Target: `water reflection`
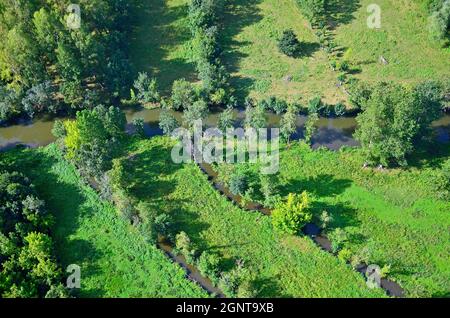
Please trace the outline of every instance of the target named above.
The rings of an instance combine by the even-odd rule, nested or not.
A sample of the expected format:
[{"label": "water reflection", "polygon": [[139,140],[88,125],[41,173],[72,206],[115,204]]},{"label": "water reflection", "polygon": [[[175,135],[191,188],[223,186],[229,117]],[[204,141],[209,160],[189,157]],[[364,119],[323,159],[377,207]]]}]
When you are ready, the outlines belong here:
[{"label": "water reflection", "polygon": [[[31,146],[41,146],[46,145],[54,141],[55,139],[51,132],[55,118],[44,117],[33,121],[24,121],[12,126],[0,128],[0,149],[4,150],[14,147],[18,144],[25,144]],[[318,129],[312,140],[314,149],[321,146],[336,150],[343,146],[358,146],[358,142],[352,136],[356,127],[356,122],[354,118],[350,117],[341,117],[337,118],[322,118],[317,122]],[[145,134],[150,137],[163,134],[159,126],[159,121],[160,109],[149,110],[141,108],[125,109],[126,116],[129,123],[128,127],[130,130],[132,119],[143,118],[145,122]],[[450,115],[446,115],[433,124],[438,140],[443,143],[450,142]],[[298,116],[297,121],[297,131],[294,135],[295,139],[303,138],[303,131],[307,116]],[[278,114],[267,113],[268,127],[277,127],[281,118]],[[204,123],[206,127],[215,127],[218,121],[219,113],[213,113],[208,116]],[[234,110],[234,116],[236,121],[236,125],[242,126],[246,113],[242,110]],[[174,115],[181,124],[182,121],[182,114],[174,111]]]}]

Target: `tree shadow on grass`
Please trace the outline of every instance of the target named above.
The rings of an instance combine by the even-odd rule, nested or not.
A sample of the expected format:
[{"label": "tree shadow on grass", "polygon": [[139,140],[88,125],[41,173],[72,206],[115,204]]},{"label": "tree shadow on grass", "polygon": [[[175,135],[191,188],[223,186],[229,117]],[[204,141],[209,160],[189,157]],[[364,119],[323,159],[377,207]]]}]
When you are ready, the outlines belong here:
[{"label": "tree shadow on grass", "polygon": [[354,13],[361,7],[360,0],[327,0],[326,10],[328,26],[332,29],[334,29],[344,24],[348,24],[355,19]]},{"label": "tree shadow on grass", "polygon": [[320,49],[320,44],[315,42],[301,42],[298,54],[297,53],[296,58],[312,57],[314,54],[314,53]]},{"label": "tree shadow on grass", "polygon": [[126,172],[129,176],[129,189],[134,196],[140,200],[148,199],[157,200],[163,200],[166,196],[174,191],[176,186],[176,181],[169,177],[183,167],[174,163],[169,155],[171,148],[168,146],[155,146],[134,155],[124,160],[123,164]]},{"label": "tree shadow on grass", "polygon": [[197,80],[195,69],[194,65],[184,58],[169,58],[169,55],[180,46],[187,45],[191,38],[191,34],[186,24],[179,21],[187,17],[188,5],[184,4],[176,7],[168,7],[166,0],[144,0],[138,2],[134,14],[136,23],[130,40],[131,58],[134,62],[135,66],[134,75],[136,78],[138,72],[147,72],[152,76],[156,77],[161,88],[164,92],[168,93],[174,80],[181,78],[185,78],[191,81]]},{"label": "tree shadow on grass", "polygon": [[285,294],[283,288],[280,286],[279,281],[280,280],[275,277],[271,277],[273,278],[259,278],[253,281],[252,284],[254,287],[258,292],[257,297],[266,297],[287,298],[292,298],[292,295]]},{"label": "tree shadow on grass", "polygon": [[345,189],[351,186],[352,181],[348,179],[335,179],[332,175],[326,174],[321,174],[314,177],[310,177],[306,179],[291,179],[287,184],[280,186],[281,192],[285,194],[290,193],[299,193],[303,191],[306,191],[316,196],[323,197],[332,197],[342,193],[346,190]]},{"label": "tree shadow on grass", "polygon": [[[239,34],[243,29],[262,20],[262,15],[259,13],[260,9],[256,6],[263,0],[232,0],[227,3],[225,9],[222,14],[221,20],[224,21],[225,26],[221,30],[220,42],[223,49],[222,59],[229,73],[235,73],[239,71],[239,64],[242,59],[249,55],[239,52],[239,48],[251,44],[247,42],[235,40],[235,36]],[[230,80],[231,85],[236,91],[236,95],[241,102],[249,93],[254,84],[254,80],[248,77],[237,76],[233,76]]]}]

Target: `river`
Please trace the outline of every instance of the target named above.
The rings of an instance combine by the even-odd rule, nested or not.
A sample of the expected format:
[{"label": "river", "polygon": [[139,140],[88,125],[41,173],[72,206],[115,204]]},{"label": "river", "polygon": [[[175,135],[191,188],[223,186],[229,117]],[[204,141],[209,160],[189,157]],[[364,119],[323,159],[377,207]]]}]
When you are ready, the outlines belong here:
[{"label": "river", "polygon": [[[55,118],[48,116],[44,116],[34,120],[24,120],[17,124],[5,127],[0,127],[0,150],[8,149],[20,144],[24,144],[34,147],[47,145],[56,140],[51,132]],[[356,127],[356,122],[354,117],[339,117],[337,118],[321,118],[317,124],[318,129],[312,140],[314,147],[324,146],[330,149],[336,150],[343,146],[357,146],[358,142],[352,136]],[[131,108],[125,110],[127,120],[130,124],[134,118],[143,118],[145,121],[145,131],[147,136],[161,135],[162,132],[158,125],[160,109],[155,109],[151,110],[140,108]],[[447,114],[433,124],[438,141],[445,143],[450,142],[450,115]],[[307,116],[300,115],[297,119],[297,133],[292,137],[295,139],[302,138],[304,126]],[[268,126],[273,127],[277,126],[280,120],[281,116],[271,113],[267,113]],[[205,126],[212,127],[216,125],[218,120],[218,113],[211,113],[205,121]],[[244,110],[234,110],[234,116],[238,125],[242,125],[245,115]],[[181,122],[182,113],[176,112],[175,117]]]}]

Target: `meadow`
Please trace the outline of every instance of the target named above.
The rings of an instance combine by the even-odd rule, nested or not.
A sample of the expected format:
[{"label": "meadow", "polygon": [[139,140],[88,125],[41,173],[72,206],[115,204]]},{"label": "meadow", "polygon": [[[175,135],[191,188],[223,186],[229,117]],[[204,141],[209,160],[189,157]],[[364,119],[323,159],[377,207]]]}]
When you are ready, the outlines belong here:
[{"label": "meadow", "polygon": [[[324,148],[313,150],[302,142],[295,142],[289,147],[282,146],[280,161],[280,172],[273,184],[279,194],[283,197],[290,193],[299,193],[306,191],[311,194],[313,202],[312,210],[316,224],[321,224],[320,216],[325,210],[333,218],[325,230],[333,241],[333,231],[338,228],[345,231],[342,247],[349,251],[351,256],[358,256],[361,261],[382,266],[390,266],[388,277],[397,282],[404,288],[407,297],[437,297],[448,296],[448,288],[450,281],[449,253],[450,249],[450,235],[448,229],[450,224],[448,195],[439,188],[441,178],[440,169],[449,156],[449,149],[437,144],[411,158],[410,167],[406,169],[389,169],[363,168],[364,160],[359,148],[345,148],[335,152]],[[251,178],[258,175],[258,165],[243,164],[230,168],[220,164],[218,171],[227,171],[228,175],[234,170],[239,170]]]},{"label": "meadow", "polygon": [[41,197],[48,203],[47,208],[55,214],[56,222],[52,235],[55,241],[56,253],[64,269],[72,263],[81,266],[81,289],[75,294],[78,297],[208,297],[207,293],[197,285],[185,278],[185,272],[177,265],[171,262],[156,246],[145,241],[142,236],[127,222],[119,217],[117,212],[111,204],[103,202],[94,190],[87,185],[83,184],[73,165],[67,163],[61,155],[56,145],[52,143],[49,147],[27,150],[16,150],[0,154],[0,161],[13,169],[21,170],[30,177]]},{"label": "meadow", "polygon": [[[360,69],[359,73],[354,74],[355,77],[368,82],[383,81],[395,81],[413,84],[422,81],[431,79],[438,80],[448,80],[450,67],[450,47],[443,48],[440,43],[431,39],[428,32],[428,18],[430,13],[419,1],[405,0],[401,1],[393,0],[382,0],[375,2],[381,7],[381,29],[369,29],[366,22],[369,15],[366,8],[374,1],[366,0],[359,1],[343,1],[348,6],[341,6],[341,11],[336,9],[333,32],[335,42],[345,50],[352,49],[349,59],[352,64]],[[381,55],[389,62],[386,66],[378,62]]]},{"label": "meadow", "polygon": [[[263,98],[271,96],[275,96],[292,101],[307,101],[313,97],[320,96],[328,103],[334,104],[341,101],[346,101],[347,97],[341,88],[337,87],[337,74],[330,68],[327,56],[320,48],[318,41],[308,22],[302,15],[295,1],[287,0],[230,0],[225,7],[222,19],[223,25],[221,40],[224,52],[223,60],[228,70],[231,74],[231,84],[236,90],[237,95],[241,97],[249,95],[255,98]],[[293,29],[302,44],[302,55],[298,58],[292,58],[284,55],[279,51],[277,44],[282,32],[287,29]]]},{"label": "meadow", "polygon": [[258,292],[258,297],[380,297],[384,295],[383,291],[369,289],[366,285],[363,276],[355,272],[347,265],[319,248],[308,237],[288,236],[277,233],[273,228],[269,217],[257,213],[245,211],[235,206],[213,188],[199,168],[193,164],[178,165],[173,163],[170,157],[170,153],[173,143],[169,138],[156,137],[149,140],[138,140],[129,145],[128,153],[121,163],[126,164],[127,180],[132,180],[127,189],[135,199],[147,203],[161,213],[166,213],[172,216],[176,234],[184,230],[200,251],[206,251],[219,254],[221,258],[220,268],[224,271],[230,270],[238,259],[243,261],[245,267],[249,269],[254,278],[252,283]]}]

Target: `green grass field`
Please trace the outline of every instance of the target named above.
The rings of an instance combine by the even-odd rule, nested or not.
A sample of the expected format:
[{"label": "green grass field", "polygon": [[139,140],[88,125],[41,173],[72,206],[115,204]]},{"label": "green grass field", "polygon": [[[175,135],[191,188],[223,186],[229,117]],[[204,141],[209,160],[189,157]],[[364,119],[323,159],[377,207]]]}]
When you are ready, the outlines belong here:
[{"label": "green grass field", "polygon": [[[375,2],[369,0],[354,1],[344,0],[347,5],[345,14],[335,19],[336,28],[334,31],[336,43],[341,46],[352,49],[351,62],[360,67],[362,71],[360,74],[355,74],[356,77],[369,82],[388,80],[412,83],[432,79],[448,79],[450,75],[450,48],[442,48],[439,43],[429,39],[427,20],[429,13],[417,1],[407,0],[380,0],[375,3],[381,7],[381,29],[368,29],[366,21],[369,15],[366,11],[368,5]],[[385,57],[390,64],[384,66],[378,62],[381,55]]]},{"label": "green grass field", "polygon": [[281,154],[281,191],[285,193],[306,190],[314,194],[317,199],[316,214],[326,210],[332,214],[335,220],[331,227],[344,227],[349,233],[349,242],[345,245],[355,252],[365,247],[369,250],[370,262],[381,265],[392,264],[390,276],[399,282],[405,289],[408,296],[448,296],[450,281],[450,234],[448,230],[450,226],[450,203],[436,198],[436,191],[433,187],[434,183],[434,172],[444,158],[448,158],[448,152],[440,159],[422,161],[420,168],[414,167],[407,170],[392,170],[382,172],[362,169],[363,160],[357,149],[337,153],[327,150],[311,151],[308,147],[296,146]]},{"label": "green grass field", "polygon": [[[318,95],[324,97],[324,102],[333,103],[346,100],[346,95],[340,88],[336,87],[337,79],[337,74],[331,70],[326,54],[320,50],[316,37],[294,1],[290,0],[230,0],[224,11],[223,20],[223,29],[221,39],[224,50],[223,60],[232,76],[231,83],[236,90],[239,96],[244,97],[249,94],[257,99],[274,95],[292,101],[307,100]],[[277,40],[283,31],[290,28],[294,30],[302,44],[303,55],[297,59],[288,57],[279,52],[277,45]],[[293,77],[291,82],[286,80],[287,76]]]},{"label": "green grass field", "polygon": [[130,225],[118,217],[117,212],[112,205],[103,202],[91,188],[82,184],[73,166],[64,161],[54,144],[49,147],[31,150],[13,151],[0,156],[20,169],[31,178],[36,187],[41,198],[46,201],[48,209],[53,212],[56,218],[55,230],[52,236],[56,244],[56,253],[60,262],[64,268],[70,264],[78,264],[81,268],[81,289],[77,295],[81,297],[206,297],[207,295],[200,287],[185,278],[184,271],[170,260],[154,246],[144,241],[141,235]]},{"label": "green grass field", "polygon": [[173,81],[180,78],[196,81],[195,65],[191,63],[190,48],[190,44],[191,34],[188,27],[188,6],[189,0],[142,0],[136,9],[137,15],[136,27],[131,40],[131,60],[134,64],[136,72],[146,72],[151,76],[157,78],[159,86],[165,93],[169,92]]},{"label": "green grass field", "polygon": [[160,212],[166,212],[173,216],[177,231],[185,231],[201,251],[206,250],[219,253],[222,258],[222,268],[226,270],[231,268],[237,259],[242,259],[254,275],[255,279],[254,283],[261,297],[377,297],[385,295],[381,290],[369,290],[362,276],[336,258],[317,247],[309,238],[279,235],[273,229],[269,217],[254,213],[244,211],[234,206],[222,196],[209,184],[205,175],[194,164],[178,165],[173,163],[170,156],[172,143],[168,138],[156,137],[150,140],[137,141],[130,145],[129,153],[134,160],[126,160],[126,170],[133,179],[130,190],[133,196],[139,200],[147,202]]},{"label": "green grass field", "polygon": [[[425,155],[418,156],[410,162],[411,167],[407,169],[375,170],[362,168],[364,160],[359,149],[355,148],[335,152],[325,149],[312,150],[304,144],[296,142],[288,149],[282,149],[280,161],[280,172],[277,184],[278,191],[282,196],[293,193],[309,192],[313,198],[313,212],[317,223],[320,224],[319,217],[323,211],[329,212],[334,219],[328,231],[338,228],[346,229],[348,240],[344,245],[354,256],[364,250],[369,263],[381,266],[391,265],[390,278],[398,282],[405,290],[408,297],[435,297],[448,296],[450,281],[450,234],[448,230],[450,225],[450,203],[440,197],[436,188],[436,172],[445,160],[449,158],[449,149],[437,148]],[[259,166],[238,165],[236,169],[247,170],[253,175],[258,174]]]}]

